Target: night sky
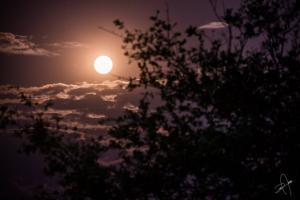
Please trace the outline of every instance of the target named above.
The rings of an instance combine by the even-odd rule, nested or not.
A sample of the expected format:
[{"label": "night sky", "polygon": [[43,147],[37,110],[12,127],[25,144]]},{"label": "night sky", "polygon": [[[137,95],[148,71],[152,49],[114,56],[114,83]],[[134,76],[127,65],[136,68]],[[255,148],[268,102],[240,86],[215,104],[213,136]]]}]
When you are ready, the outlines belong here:
[{"label": "night sky", "polygon": [[[116,19],[122,20],[128,28],[146,28],[149,24],[149,16],[154,15],[156,10],[162,10],[161,15],[165,16],[166,3],[162,0],[71,0],[53,0],[49,1],[31,0],[22,1],[18,0],[2,0],[0,6],[0,105],[18,105],[19,103],[16,91],[9,89],[8,85],[20,86],[22,91],[34,96],[36,101],[42,104],[50,100],[54,100],[54,106],[49,112],[58,113],[66,118],[65,123],[73,123],[81,130],[90,134],[101,134],[107,129],[98,125],[97,120],[106,117],[115,117],[124,109],[134,109],[139,91],[129,94],[124,89],[125,82],[116,78],[115,74],[125,77],[137,75],[137,67],[133,64],[128,66],[128,59],[123,55],[121,39],[96,27],[101,26],[113,31],[117,31],[112,22]],[[37,157],[29,157],[18,155],[16,151],[19,143],[16,139],[1,136],[0,144],[1,176],[1,186],[0,197],[10,197],[4,195],[23,195],[35,184],[43,180],[41,168],[41,158]],[[195,0],[177,1],[168,1],[171,20],[178,22],[178,29],[182,30],[190,25],[201,26],[208,24],[213,21],[217,21],[208,0]],[[113,60],[113,71],[106,75],[101,75],[96,72],[93,66],[94,60],[100,55],[107,55]],[[232,7],[238,6],[234,0],[226,0],[226,7]]]},{"label": "night sky", "polygon": [[[112,76],[99,76],[92,67],[94,60],[97,56],[102,54],[109,55],[112,59],[114,63],[113,73],[125,76],[133,75],[137,72],[134,65],[128,66],[127,59],[123,56],[120,39],[104,31],[100,30],[96,27],[101,26],[114,31],[113,19],[121,19],[130,28],[146,28],[149,23],[149,16],[154,15],[156,10],[160,10],[163,17],[165,14],[165,1],[154,0],[150,1],[118,1],[114,0],[82,1],[77,0],[71,1],[31,1],[5,0],[1,2],[0,13],[1,17],[0,28],[1,33],[0,46],[1,84],[14,84],[22,86],[31,86],[58,82],[69,83],[86,81],[89,82],[101,81],[113,78]],[[178,29],[186,28],[189,24],[199,26],[210,22],[216,20],[209,3],[208,0],[200,1],[169,1],[169,7],[171,20],[178,22]],[[29,49],[17,52],[5,52],[3,49],[7,42],[8,33],[16,39],[24,38],[24,44],[31,43],[31,46],[35,48],[35,52],[28,53]],[[226,1],[226,6],[236,6],[233,1]]]}]

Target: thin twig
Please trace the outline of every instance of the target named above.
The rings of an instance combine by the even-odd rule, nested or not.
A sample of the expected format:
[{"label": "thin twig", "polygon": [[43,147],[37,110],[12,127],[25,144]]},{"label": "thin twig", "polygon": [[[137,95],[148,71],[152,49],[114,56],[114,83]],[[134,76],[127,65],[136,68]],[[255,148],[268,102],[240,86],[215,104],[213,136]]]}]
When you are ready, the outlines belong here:
[{"label": "thin twig", "polygon": [[217,1],[219,0],[212,1],[214,0],[209,0],[210,3],[213,10],[214,14],[219,21],[223,21],[223,19],[218,15],[217,6]]},{"label": "thin twig", "polygon": [[122,80],[126,80],[129,81],[129,78],[122,76],[112,73],[109,73],[109,75],[110,75],[117,78]]},{"label": "thin twig", "polygon": [[105,28],[101,26],[98,26],[98,30],[99,29],[106,32],[111,34],[117,37],[122,38],[122,35],[115,32],[115,31]]}]

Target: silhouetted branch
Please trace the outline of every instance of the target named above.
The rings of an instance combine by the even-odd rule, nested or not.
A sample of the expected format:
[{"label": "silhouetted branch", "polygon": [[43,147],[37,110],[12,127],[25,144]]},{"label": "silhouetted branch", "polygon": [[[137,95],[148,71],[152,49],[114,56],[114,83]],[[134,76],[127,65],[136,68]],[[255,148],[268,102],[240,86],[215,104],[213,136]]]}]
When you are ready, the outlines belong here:
[{"label": "silhouetted branch", "polygon": [[105,28],[101,26],[98,26],[98,30],[99,29],[106,32],[111,34],[117,37],[122,38],[122,35],[115,32],[115,31]]}]

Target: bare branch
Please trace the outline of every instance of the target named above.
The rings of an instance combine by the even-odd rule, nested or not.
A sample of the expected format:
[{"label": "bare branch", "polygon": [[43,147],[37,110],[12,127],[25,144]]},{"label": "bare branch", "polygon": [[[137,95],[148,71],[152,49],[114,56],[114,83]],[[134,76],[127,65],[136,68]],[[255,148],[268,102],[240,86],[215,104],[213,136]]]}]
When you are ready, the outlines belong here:
[{"label": "bare branch", "polygon": [[99,29],[106,32],[111,34],[117,37],[122,38],[122,35],[115,32],[115,31],[105,28],[101,26],[98,26],[98,30]]}]

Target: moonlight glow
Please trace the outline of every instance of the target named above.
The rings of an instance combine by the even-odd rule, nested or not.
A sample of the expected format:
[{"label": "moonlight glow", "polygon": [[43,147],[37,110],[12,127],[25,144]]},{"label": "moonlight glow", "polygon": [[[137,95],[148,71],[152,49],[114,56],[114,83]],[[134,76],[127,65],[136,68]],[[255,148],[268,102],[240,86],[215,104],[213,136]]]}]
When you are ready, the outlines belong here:
[{"label": "moonlight glow", "polygon": [[94,63],[94,67],[97,72],[101,74],[106,74],[110,72],[112,68],[113,64],[111,58],[107,56],[101,56],[97,57]]}]

